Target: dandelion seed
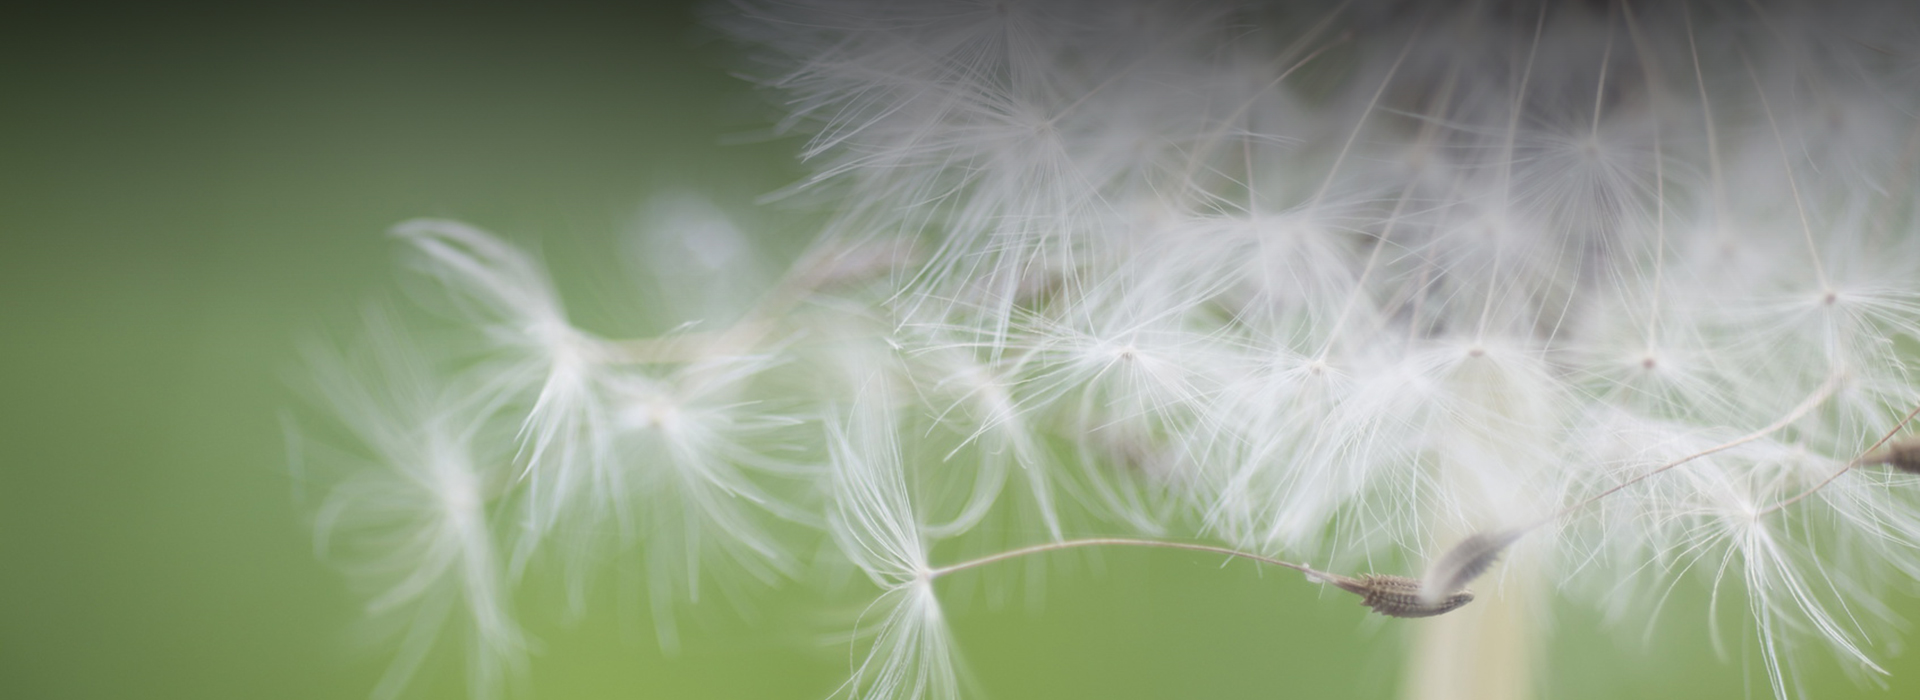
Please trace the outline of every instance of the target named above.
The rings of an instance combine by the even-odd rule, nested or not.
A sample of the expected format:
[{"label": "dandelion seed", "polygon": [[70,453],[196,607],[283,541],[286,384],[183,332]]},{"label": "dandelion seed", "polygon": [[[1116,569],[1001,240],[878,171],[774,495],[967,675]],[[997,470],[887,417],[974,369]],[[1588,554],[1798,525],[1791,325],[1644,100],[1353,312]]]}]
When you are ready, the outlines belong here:
[{"label": "dandelion seed", "polygon": [[383,313],[368,317],[368,341],[357,355],[342,356],[318,349],[309,354],[322,396],[341,417],[372,461],[354,463],[330,489],[315,518],[316,548],[334,558],[373,592],[365,608],[398,639],[398,653],[372,692],[375,698],[400,698],[440,637],[451,631],[467,648],[468,691],[475,698],[495,698],[507,678],[521,674],[530,643],[510,616],[508,583],[492,530],[490,505],[509,477],[497,452],[491,461],[481,446],[486,425],[473,400],[436,383],[424,357]]},{"label": "dandelion seed", "polygon": [[533,496],[528,512],[527,547],[539,541],[582,494],[616,480],[606,426],[607,410],[597,385],[602,348],[599,340],[572,327],[547,275],[533,259],[483,231],[455,221],[414,220],[395,227],[394,233],[413,244],[421,254],[421,270],[442,282],[469,316],[479,323],[500,364],[485,373],[484,390],[496,403],[530,403],[520,427],[520,442]]},{"label": "dandelion seed", "polygon": [[881,602],[890,605],[867,657],[856,668],[840,692],[852,700],[882,699],[947,700],[958,697],[958,679],[952,642],[932,586],[933,575],[916,512],[908,493],[890,411],[884,406],[891,396],[884,375],[867,373],[847,418],[832,418],[827,427],[836,510],[828,528],[844,554],[883,590]]}]

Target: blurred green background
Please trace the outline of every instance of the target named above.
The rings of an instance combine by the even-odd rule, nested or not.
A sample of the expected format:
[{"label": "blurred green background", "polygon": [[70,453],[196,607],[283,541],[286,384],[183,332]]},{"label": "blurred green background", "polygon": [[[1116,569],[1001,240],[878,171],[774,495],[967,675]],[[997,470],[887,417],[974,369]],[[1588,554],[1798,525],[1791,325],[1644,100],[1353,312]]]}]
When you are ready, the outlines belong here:
[{"label": "blurred green background", "polygon": [[[638,205],[664,187],[708,193],[790,254],[806,231],[803,218],[751,206],[752,199],[799,177],[792,139],[727,144],[766,128],[768,97],[729,75],[738,53],[702,32],[687,5],[363,6],[216,8],[167,3],[136,8],[80,7],[0,23],[0,448],[0,698],[364,698],[385,664],[384,650],[354,635],[358,606],[339,575],[315,558],[282,436],[281,415],[300,415],[298,340],[351,326],[365,302],[399,297],[389,225],[418,215],[461,218],[540,249],[589,325],[619,325],[618,301],[634,302],[613,254]],[[1154,698],[1393,697],[1404,642],[1391,626],[1297,581],[1174,551],[1105,552],[1099,564],[1054,574],[1043,599],[996,607],[964,587],[945,592],[980,698]],[[662,655],[632,597],[603,590],[586,619],[569,623],[534,590],[522,597],[525,621],[543,642],[527,689],[537,698],[826,698],[848,670],[842,618],[816,613],[822,600],[798,586],[763,596],[751,618],[718,603],[696,612],[679,655]],[[1736,642],[1726,663],[1712,654],[1698,594],[1671,603],[1650,647],[1641,647],[1637,622],[1615,632],[1579,610],[1562,610],[1543,666],[1549,697],[1737,698],[1769,694]],[[1893,657],[1890,689],[1862,688],[1814,649],[1806,686],[1818,698],[1920,696],[1920,658]],[[412,697],[465,698],[456,662],[430,667]]]}]

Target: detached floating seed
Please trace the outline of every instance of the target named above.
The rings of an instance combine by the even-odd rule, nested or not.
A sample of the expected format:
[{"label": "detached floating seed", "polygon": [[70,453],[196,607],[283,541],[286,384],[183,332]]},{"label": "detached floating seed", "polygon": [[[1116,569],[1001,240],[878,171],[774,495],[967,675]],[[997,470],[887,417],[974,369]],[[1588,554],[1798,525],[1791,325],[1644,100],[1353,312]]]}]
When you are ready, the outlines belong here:
[{"label": "detached floating seed", "polygon": [[1419,618],[1437,616],[1459,608],[1474,600],[1473,593],[1463,590],[1452,593],[1432,603],[1422,602],[1420,581],[1402,576],[1366,574],[1356,578],[1344,577],[1330,577],[1325,580],[1342,589],[1362,597],[1362,603],[1381,615],[1399,618]]}]

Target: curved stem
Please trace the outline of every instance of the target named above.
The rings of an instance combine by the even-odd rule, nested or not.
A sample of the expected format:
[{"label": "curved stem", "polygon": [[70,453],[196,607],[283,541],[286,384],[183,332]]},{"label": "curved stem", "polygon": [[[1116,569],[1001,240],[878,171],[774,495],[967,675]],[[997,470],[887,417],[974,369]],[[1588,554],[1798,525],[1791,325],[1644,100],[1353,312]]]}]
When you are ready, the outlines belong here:
[{"label": "curved stem", "polygon": [[730,327],[721,330],[644,338],[610,340],[605,343],[609,362],[617,364],[684,364],[719,355],[730,354],[750,350],[773,331],[772,323],[765,319],[748,317]]},{"label": "curved stem", "polygon": [[1652,477],[1697,459],[1715,454],[1760,439],[1785,428],[1825,402],[1837,390],[1843,375],[1836,372],[1801,403],[1775,422],[1743,436],[1693,453],[1665,463],[1653,469],[1619,483],[1599,493],[1568,506],[1532,524],[1519,528],[1519,532],[1524,533],[1561,519],[1587,506]]},{"label": "curved stem", "polygon": [[932,579],[970,569],[1025,556],[1075,548],[1101,546],[1130,546],[1186,550],[1226,555],[1299,571],[1312,579],[1338,582],[1348,577],[1316,570],[1304,565],[1228,548],[1208,545],[1167,541],[1123,538],[1088,538],[1053,542],[1016,549],[933,569],[926,574],[927,578]]},{"label": "curved stem", "polygon": [[1819,483],[1800,493],[1759,511],[1753,516],[1757,519],[1790,506],[1827,486],[1853,468],[1862,464],[1877,450],[1888,442],[1918,415],[1920,415],[1920,405],[1911,410],[1901,420],[1878,441],[1864,451],[1856,458],[1846,463]]},{"label": "curved stem", "polygon": [[872,242],[854,247],[818,247],[804,255],[730,327],[709,331],[644,338],[608,340],[603,343],[605,351],[604,361],[610,364],[685,364],[720,355],[750,352],[758,348],[780,329],[777,322],[825,287],[910,263],[916,258],[915,250],[898,242]]},{"label": "curved stem", "polygon": [[1821,260],[1821,253],[1815,241],[1793,169],[1793,164],[1775,118],[1769,106],[1765,91],[1749,58],[1742,50],[1741,56],[1761,104],[1762,110],[1770,127],[1780,154],[1784,173],[1787,178],[1808,250],[1808,255],[1823,291],[1831,295],[1832,286]]}]

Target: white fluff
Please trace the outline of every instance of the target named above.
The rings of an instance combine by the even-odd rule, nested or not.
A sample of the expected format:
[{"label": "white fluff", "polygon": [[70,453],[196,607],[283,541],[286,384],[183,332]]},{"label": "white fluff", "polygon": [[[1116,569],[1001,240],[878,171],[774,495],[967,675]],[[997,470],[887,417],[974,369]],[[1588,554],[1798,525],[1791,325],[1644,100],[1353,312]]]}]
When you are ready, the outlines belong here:
[{"label": "white fluff", "polygon": [[[958,693],[955,653],[932,583],[934,541],[971,538],[1010,510],[1033,543],[1120,531],[1218,540],[1295,560],[1431,571],[1434,588],[1462,587],[1495,557],[1444,554],[1466,533],[1523,533],[1498,558],[1520,560],[1617,619],[1650,614],[1687,571],[1744,602],[1774,692],[1788,693],[1796,650],[1818,640],[1851,667],[1875,672],[1882,584],[1920,570],[1905,553],[1920,542],[1912,479],[1841,469],[1920,400],[1909,357],[1920,338],[1920,96],[1914,8],[1798,2],[1659,6],[1480,2],[1408,15],[1404,3],[1274,7],[1258,3],[741,0],[718,22],[755,52],[757,77],[780,98],[814,174],[785,194],[824,202],[831,218],[820,240],[781,279],[760,278],[748,235],[692,199],[662,203],[645,252],[692,332],[620,342],[575,327],[533,257],[463,223],[416,220],[395,230],[476,329],[480,361],[457,371],[469,424],[514,426],[521,480],[499,485],[521,565],[556,540],[578,545],[609,528],[644,544],[659,618],[699,590],[710,552],[776,584],[804,553],[772,519],[817,526],[881,591],[873,648],[841,692],[853,698],[948,698]],[[504,623],[485,623],[494,650],[516,649]],[[753,306],[737,290],[773,290]]]}]

